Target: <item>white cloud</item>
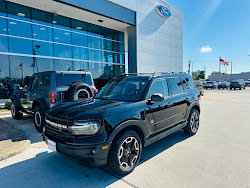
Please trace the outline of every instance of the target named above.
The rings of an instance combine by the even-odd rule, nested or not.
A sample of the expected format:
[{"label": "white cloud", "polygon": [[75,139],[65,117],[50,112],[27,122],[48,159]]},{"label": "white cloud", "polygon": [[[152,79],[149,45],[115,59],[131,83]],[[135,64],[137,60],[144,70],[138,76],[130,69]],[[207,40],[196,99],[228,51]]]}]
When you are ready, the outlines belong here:
[{"label": "white cloud", "polygon": [[208,53],[212,51],[212,48],[208,46],[203,46],[202,48],[201,46],[200,52],[203,53]]}]

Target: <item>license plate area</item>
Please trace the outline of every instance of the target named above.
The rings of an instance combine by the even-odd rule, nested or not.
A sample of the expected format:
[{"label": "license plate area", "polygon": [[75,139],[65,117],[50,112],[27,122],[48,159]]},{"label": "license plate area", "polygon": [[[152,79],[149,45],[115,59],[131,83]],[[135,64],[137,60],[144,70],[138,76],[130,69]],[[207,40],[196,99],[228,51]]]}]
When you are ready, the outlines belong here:
[{"label": "license plate area", "polygon": [[55,152],[57,152],[56,147],[56,142],[53,141],[48,139],[47,141],[48,143],[48,148]]}]

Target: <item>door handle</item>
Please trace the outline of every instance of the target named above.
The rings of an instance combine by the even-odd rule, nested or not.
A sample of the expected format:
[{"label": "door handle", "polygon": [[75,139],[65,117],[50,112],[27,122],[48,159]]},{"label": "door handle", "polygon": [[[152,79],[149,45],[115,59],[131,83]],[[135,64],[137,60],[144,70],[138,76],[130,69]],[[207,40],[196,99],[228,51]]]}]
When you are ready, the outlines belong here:
[{"label": "door handle", "polygon": [[173,103],[169,102],[167,105],[167,107],[172,107],[173,105]]},{"label": "door handle", "polygon": [[36,96],[36,92],[35,94],[34,92],[32,96]]}]

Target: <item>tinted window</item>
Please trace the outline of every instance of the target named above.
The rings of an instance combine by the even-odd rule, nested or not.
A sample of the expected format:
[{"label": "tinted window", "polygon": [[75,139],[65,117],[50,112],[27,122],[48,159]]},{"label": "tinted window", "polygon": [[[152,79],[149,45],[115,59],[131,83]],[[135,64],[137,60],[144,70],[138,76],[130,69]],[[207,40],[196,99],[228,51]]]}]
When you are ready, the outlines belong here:
[{"label": "tinted window", "polygon": [[40,86],[38,87],[42,88],[45,88],[50,86],[50,75],[41,75],[40,82]]},{"label": "tinted window", "polygon": [[173,95],[175,95],[180,94],[184,92],[182,83],[181,82],[179,78],[169,78],[169,82],[171,86],[172,94]]},{"label": "tinted window", "polygon": [[56,77],[56,85],[59,86],[68,86],[72,84],[72,83],[79,82],[79,81],[85,83],[87,83],[89,85],[93,85],[92,83],[92,79],[90,75],[88,73],[87,75],[83,74],[57,74]]},{"label": "tinted window", "polygon": [[32,80],[31,85],[32,83],[31,88],[35,90],[39,87],[39,77],[38,76],[34,76],[33,78],[32,76]]},{"label": "tinted window", "polygon": [[156,80],[152,85],[150,89],[150,97],[149,95],[150,99],[152,95],[158,93],[162,94],[164,97],[169,96],[169,93],[167,85],[166,79],[158,79],[160,80]]}]

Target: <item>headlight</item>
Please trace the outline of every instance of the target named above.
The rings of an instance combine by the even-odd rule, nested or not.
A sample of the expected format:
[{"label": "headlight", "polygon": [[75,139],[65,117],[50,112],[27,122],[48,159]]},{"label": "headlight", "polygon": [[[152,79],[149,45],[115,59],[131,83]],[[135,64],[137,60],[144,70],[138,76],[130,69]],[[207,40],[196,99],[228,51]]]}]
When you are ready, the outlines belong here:
[{"label": "headlight", "polygon": [[100,129],[100,124],[98,122],[92,121],[90,122],[76,122],[74,125],[74,126],[69,127],[75,135],[92,135],[97,133]]}]

